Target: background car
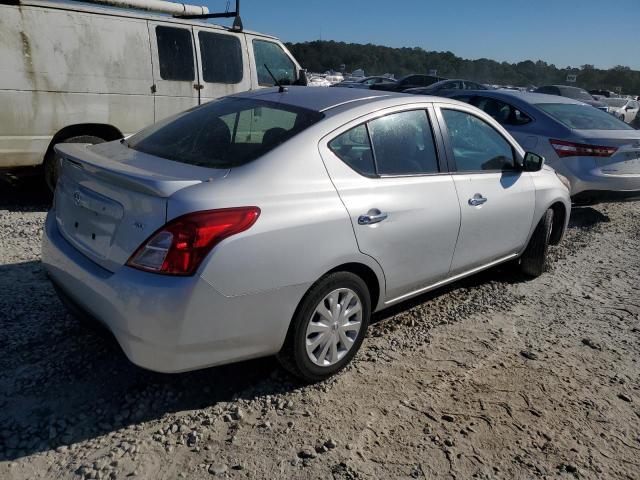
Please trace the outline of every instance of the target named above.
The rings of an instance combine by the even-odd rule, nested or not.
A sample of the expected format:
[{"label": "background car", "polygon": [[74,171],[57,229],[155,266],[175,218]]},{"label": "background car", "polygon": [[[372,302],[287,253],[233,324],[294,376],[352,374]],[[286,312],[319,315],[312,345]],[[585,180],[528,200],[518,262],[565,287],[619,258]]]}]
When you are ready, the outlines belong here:
[{"label": "background car", "polygon": [[390,78],[381,76],[372,76],[368,77],[364,77],[359,79],[346,80],[336,84],[332,86],[335,87],[360,88],[369,89],[372,85],[387,84],[393,84],[397,83],[395,79]]},{"label": "background car", "polygon": [[405,90],[404,93],[427,95],[433,95],[437,96],[441,95],[445,95],[452,91],[467,90],[485,90],[488,88],[479,83],[466,80],[457,79],[455,80],[444,80],[433,84],[427,87],[413,88]]},{"label": "background car", "polygon": [[539,93],[544,94],[561,96],[580,101],[604,111],[607,111],[607,106],[602,102],[595,100],[591,94],[585,90],[580,88],[562,85],[552,85],[550,86],[542,86],[534,90],[534,93]]},{"label": "background car", "polygon": [[640,131],[636,130],[609,114],[567,97],[496,90],[492,91],[462,92],[450,97],[469,102],[489,114],[508,130],[525,149],[544,156],[547,163],[568,179],[571,185],[571,194],[574,202],[588,204],[608,200],[640,198]]},{"label": "background car", "polygon": [[408,89],[428,86],[445,79],[444,78],[429,75],[417,74],[411,74],[401,78],[395,83],[386,83],[371,85],[369,89],[376,90],[392,91],[399,92],[403,92]]},{"label": "background car", "polygon": [[608,107],[608,112],[617,118],[627,123],[632,123],[640,110],[640,104],[635,100],[623,98],[608,98],[603,101]]},{"label": "background car", "polygon": [[47,216],[41,260],[64,301],[89,312],[108,326],[132,362],[152,370],[176,372],[278,353],[284,366],[308,382],[322,380],[346,366],[364,340],[371,313],[500,263],[519,260],[523,272],[537,277],[546,269],[548,244],[560,242],[570,214],[569,192],[540,156],[526,153],[495,120],[474,107],[447,99],[371,92],[362,90],[294,87],[233,95],[175,116],[123,140],[94,146],[65,144],[56,147],[62,159],[54,206]]}]

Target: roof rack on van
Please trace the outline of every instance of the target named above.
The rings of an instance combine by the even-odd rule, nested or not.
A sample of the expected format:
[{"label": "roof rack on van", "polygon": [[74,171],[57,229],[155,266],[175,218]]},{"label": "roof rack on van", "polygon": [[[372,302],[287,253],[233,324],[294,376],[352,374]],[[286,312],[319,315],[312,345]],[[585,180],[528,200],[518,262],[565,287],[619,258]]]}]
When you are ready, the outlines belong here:
[{"label": "roof rack on van", "polygon": [[80,2],[111,6],[115,7],[132,9],[149,11],[170,14],[176,17],[184,15],[200,15],[209,13],[209,9],[204,6],[199,6],[162,0],[74,0]]},{"label": "roof rack on van", "polygon": [[177,18],[188,19],[199,19],[222,18],[234,18],[234,21],[232,27],[235,30],[243,31],[243,26],[242,21],[240,15],[240,0],[235,0],[235,11],[229,11],[228,9],[229,1],[227,1],[227,10],[224,12],[215,13],[189,14],[173,15]]}]

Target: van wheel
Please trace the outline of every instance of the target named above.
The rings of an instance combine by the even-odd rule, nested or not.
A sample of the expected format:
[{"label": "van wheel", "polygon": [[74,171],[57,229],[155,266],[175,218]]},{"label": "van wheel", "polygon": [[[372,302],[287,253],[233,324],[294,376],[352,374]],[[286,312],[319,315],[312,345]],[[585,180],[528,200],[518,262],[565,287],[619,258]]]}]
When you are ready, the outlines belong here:
[{"label": "van wheel", "polygon": [[[47,185],[52,193],[55,189],[58,177],[59,163],[59,158],[52,147],[45,156],[44,161],[44,175]],[[102,138],[90,135],[82,135],[68,138],[57,143],[78,143],[97,144],[106,142]]]},{"label": "van wheel", "polygon": [[521,271],[527,275],[534,277],[538,277],[548,269],[548,255],[547,257],[550,236],[551,236],[553,220],[553,209],[548,209],[536,227],[527,247],[521,258],[520,265]]},{"label": "van wheel", "polygon": [[361,278],[351,272],[336,272],[328,275],[319,280],[304,297],[295,314],[283,347],[278,356],[280,363],[290,372],[306,382],[318,382],[333,375],[345,367],[352,359],[360,348],[367,331],[371,313],[370,296],[367,286]]}]

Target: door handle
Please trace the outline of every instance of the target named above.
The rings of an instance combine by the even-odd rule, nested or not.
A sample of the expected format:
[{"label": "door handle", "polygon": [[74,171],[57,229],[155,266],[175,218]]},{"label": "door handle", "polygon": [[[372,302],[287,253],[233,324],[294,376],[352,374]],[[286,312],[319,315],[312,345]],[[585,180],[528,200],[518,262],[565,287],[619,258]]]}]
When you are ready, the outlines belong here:
[{"label": "door handle", "polygon": [[478,206],[483,204],[487,202],[487,198],[478,193],[474,195],[474,197],[468,200],[468,204],[472,206]]},{"label": "door handle", "polygon": [[364,215],[360,215],[358,218],[358,225],[369,225],[373,224],[378,223],[384,220],[388,217],[388,213],[382,212],[376,209],[371,209],[368,213]]},{"label": "door handle", "polygon": [[198,83],[199,84],[194,84],[193,86],[195,90],[201,90],[205,87],[203,85]]}]

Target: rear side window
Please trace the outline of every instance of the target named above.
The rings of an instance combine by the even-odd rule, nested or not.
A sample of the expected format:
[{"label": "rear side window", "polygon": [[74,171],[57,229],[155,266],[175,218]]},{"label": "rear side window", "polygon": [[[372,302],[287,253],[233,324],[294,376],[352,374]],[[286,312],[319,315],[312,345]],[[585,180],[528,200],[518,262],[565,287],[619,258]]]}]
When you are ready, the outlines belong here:
[{"label": "rear side window", "polygon": [[190,30],[163,26],[156,26],[156,34],[160,71],[160,76],[163,80],[186,81],[191,81],[195,79],[192,36]]},{"label": "rear side window", "polygon": [[484,97],[475,97],[471,102],[471,104],[484,111],[492,117],[502,125],[516,126],[528,124],[533,120],[524,113],[512,105],[506,103],[496,99]]},{"label": "rear side window", "polygon": [[431,174],[439,172],[436,150],[430,125],[426,111],[416,110],[387,115],[356,127],[340,135],[329,143],[329,148],[343,161],[362,176]]},{"label": "rear side window", "polygon": [[373,157],[372,151],[366,126],[362,124],[344,133],[337,137],[329,143],[329,148],[344,162],[357,172],[365,176],[375,176],[376,172]]},{"label": "rear side window", "polygon": [[239,83],[243,77],[243,61],[240,41],[237,37],[215,33],[199,31],[198,36],[201,56],[203,77],[204,81],[210,83],[219,83],[232,84]]},{"label": "rear side window", "polygon": [[369,122],[368,126],[374,151],[378,173],[384,175],[400,175],[434,173],[438,172],[438,164],[434,141],[426,111],[422,110],[416,110],[387,115]]},{"label": "rear side window", "polygon": [[535,105],[558,121],[571,129],[582,130],[634,130],[633,128],[622,121],[603,111],[588,105],[578,104],[558,104],[544,103]]},{"label": "rear side window", "polygon": [[141,131],[128,139],[128,146],[133,149],[178,162],[212,168],[230,168],[246,163],[263,155],[325,117],[322,113],[279,103],[250,99],[227,97],[179,114]]},{"label": "rear side window", "polygon": [[296,73],[295,65],[278,44],[272,42],[253,39],[253,44],[254,54],[259,85],[264,86],[272,86],[275,84],[273,79],[265,67],[265,64],[280,83],[286,85],[295,83]]},{"label": "rear side window", "polygon": [[515,166],[513,148],[505,138],[491,126],[482,120],[468,113],[462,111],[443,109],[442,112],[447,128],[450,141],[452,147],[457,171],[464,172],[473,172],[509,170],[514,170]]}]

